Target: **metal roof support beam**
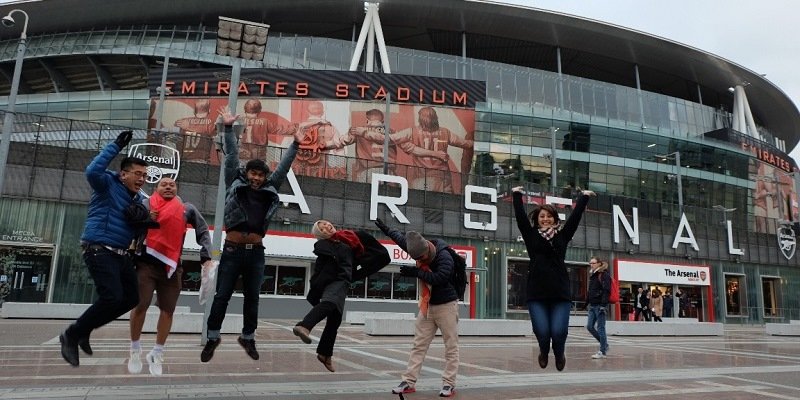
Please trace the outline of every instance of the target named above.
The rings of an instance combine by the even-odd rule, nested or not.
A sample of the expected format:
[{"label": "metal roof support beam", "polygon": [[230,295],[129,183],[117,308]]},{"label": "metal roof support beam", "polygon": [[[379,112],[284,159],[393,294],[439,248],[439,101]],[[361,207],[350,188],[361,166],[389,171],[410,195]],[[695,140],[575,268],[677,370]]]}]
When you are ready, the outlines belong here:
[{"label": "metal roof support beam", "polygon": [[[12,81],[13,75],[13,69],[14,68],[10,69],[6,65],[0,66],[0,74],[7,79],[10,86]],[[29,94],[33,92],[31,88],[25,81],[20,78],[19,85],[18,94]]]},{"label": "metal roof support beam", "polygon": [[38,61],[46,71],[50,77],[53,84],[54,89],[57,94],[63,91],[70,92],[75,91],[73,87],[69,82],[67,78],[59,71],[55,67],[49,60],[44,59],[40,58]]},{"label": "metal roof support beam", "polygon": [[120,90],[119,86],[113,78],[111,74],[105,68],[100,65],[94,56],[88,55],[87,59],[94,69],[97,76],[101,91],[105,91],[106,87],[112,90]]},{"label": "metal roof support beam", "polygon": [[349,70],[356,71],[364,49],[365,45],[367,46],[367,55],[365,63],[365,71],[369,72],[373,72],[374,64],[374,47],[376,40],[380,54],[384,73],[391,73],[388,56],[382,29],[378,15],[378,4],[369,2],[366,6],[366,15],[354,51]]}]

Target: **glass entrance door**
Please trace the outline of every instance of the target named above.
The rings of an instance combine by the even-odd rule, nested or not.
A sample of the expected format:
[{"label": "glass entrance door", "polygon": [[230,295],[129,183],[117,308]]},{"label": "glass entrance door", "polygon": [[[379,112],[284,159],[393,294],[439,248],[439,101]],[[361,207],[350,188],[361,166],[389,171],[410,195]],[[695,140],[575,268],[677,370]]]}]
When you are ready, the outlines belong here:
[{"label": "glass entrance door", "polygon": [[43,247],[0,245],[0,303],[8,301],[21,302],[46,302],[54,249],[50,247]]}]

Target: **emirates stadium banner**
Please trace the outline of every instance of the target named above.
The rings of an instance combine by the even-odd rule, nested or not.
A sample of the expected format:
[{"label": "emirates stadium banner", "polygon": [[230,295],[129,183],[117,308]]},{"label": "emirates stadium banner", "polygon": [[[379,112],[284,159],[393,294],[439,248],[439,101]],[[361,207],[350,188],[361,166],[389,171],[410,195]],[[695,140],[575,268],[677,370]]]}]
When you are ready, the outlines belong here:
[{"label": "emirates stadium banner", "polygon": [[[275,150],[288,147],[297,128],[305,134],[292,169],[298,175],[369,182],[372,172],[383,173],[384,139],[389,136],[388,158],[389,174],[407,177],[411,188],[461,194],[462,188],[461,176],[470,172],[474,149],[475,103],[485,101],[485,82],[352,72],[291,70],[244,70],[235,112],[241,115],[246,127],[240,141],[240,160],[264,159],[274,167],[280,156]],[[212,140],[216,134],[215,121],[221,109],[228,105],[229,71],[201,70],[168,71],[167,95],[160,120],[160,126],[156,126],[157,87],[160,83],[160,71],[153,71],[150,78],[152,102],[149,128],[154,131],[178,133],[174,144],[183,162],[220,163]],[[389,132],[385,132],[386,94],[390,96]]]}]

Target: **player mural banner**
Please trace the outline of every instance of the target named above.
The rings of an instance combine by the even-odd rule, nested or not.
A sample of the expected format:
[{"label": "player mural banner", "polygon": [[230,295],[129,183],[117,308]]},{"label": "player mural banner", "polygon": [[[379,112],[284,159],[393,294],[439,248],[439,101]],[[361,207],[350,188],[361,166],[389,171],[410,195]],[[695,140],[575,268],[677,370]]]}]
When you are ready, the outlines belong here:
[{"label": "player mural banner", "polygon": [[[272,154],[291,145],[294,129],[301,129],[305,134],[293,167],[294,174],[329,179],[345,179],[369,184],[372,173],[384,173],[384,139],[390,137],[387,155],[388,174],[406,177],[412,189],[423,189],[455,194],[462,193],[461,174],[469,174],[472,165],[475,121],[474,101],[484,101],[485,86],[483,82],[401,76],[371,77],[377,74],[325,71],[260,70],[246,74],[245,91],[241,85],[235,112],[241,115],[245,128],[240,141],[240,159],[244,161],[254,158],[265,159],[274,167],[281,154]],[[183,162],[220,163],[213,141],[216,134],[215,122],[220,110],[227,105],[227,92],[216,92],[222,82],[191,75],[183,76],[184,81],[172,80],[172,95],[165,100],[160,126],[156,127],[155,103],[159,100],[154,97],[149,127],[152,131],[171,132]],[[276,83],[271,75],[279,72],[292,76],[292,87],[307,87],[307,98],[296,98],[297,92],[290,92],[283,98],[265,89]],[[414,100],[396,101],[394,95],[403,88],[413,86],[422,95]],[[335,88],[340,85],[359,89],[357,96],[337,97]],[[386,109],[385,96],[388,90],[391,96],[389,132],[385,132]],[[216,89],[211,97],[197,96],[199,85],[203,87],[210,85]],[[437,105],[436,91],[454,94],[443,105]],[[180,93],[181,97],[176,96],[177,87],[194,88],[195,93]],[[332,92],[318,89],[314,92],[313,87],[333,88]],[[455,104],[462,99],[467,99],[464,105]],[[372,98],[377,93],[383,93],[378,99]],[[326,97],[312,99],[312,94]]]},{"label": "player mural banner", "polygon": [[[292,132],[298,128],[306,133],[293,166],[294,174],[331,179],[344,179],[368,183],[372,173],[383,173],[383,149],[385,134],[385,103],[324,100],[248,98],[237,101],[236,113],[241,114],[245,128],[240,140],[240,159],[244,161],[254,158],[265,159],[274,167],[280,157],[276,152],[289,146],[293,140]],[[389,174],[407,177],[411,189],[424,189],[460,195],[463,187],[461,176],[470,172],[474,149],[474,110],[420,105],[392,104],[390,108],[390,126],[387,159]],[[218,164],[219,160],[213,142],[216,131],[215,123],[220,108],[227,106],[227,98],[170,98],[165,101],[161,127],[155,128],[155,116],[151,115],[149,128],[164,132],[174,132],[174,147],[180,150],[181,161]]]}]

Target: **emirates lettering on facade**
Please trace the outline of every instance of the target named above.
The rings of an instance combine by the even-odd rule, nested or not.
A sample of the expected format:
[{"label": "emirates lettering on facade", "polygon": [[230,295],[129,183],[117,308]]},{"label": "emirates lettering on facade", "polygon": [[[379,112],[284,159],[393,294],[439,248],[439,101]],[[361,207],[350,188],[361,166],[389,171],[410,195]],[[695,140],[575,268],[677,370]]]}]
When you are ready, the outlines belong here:
[{"label": "emirates lettering on facade", "polygon": [[[235,89],[231,88],[230,72],[221,70],[195,70],[171,69],[165,87],[166,96],[183,97],[207,97],[228,96],[232,89],[242,96],[353,100],[362,101],[385,101],[388,96],[393,103],[421,104],[470,108],[474,108],[476,103],[486,101],[486,93],[485,82],[470,80],[425,77],[395,74],[370,74],[361,72],[339,71],[325,71],[287,70],[251,69],[242,71],[240,82]],[[157,97],[161,71],[150,71],[149,84],[153,96]]]}]

